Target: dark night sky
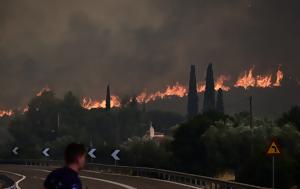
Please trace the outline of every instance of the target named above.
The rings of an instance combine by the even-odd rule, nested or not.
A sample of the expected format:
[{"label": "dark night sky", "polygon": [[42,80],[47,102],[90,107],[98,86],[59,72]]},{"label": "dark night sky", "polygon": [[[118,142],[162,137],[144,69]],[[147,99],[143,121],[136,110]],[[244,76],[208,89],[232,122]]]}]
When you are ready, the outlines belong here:
[{"label": "dark night sky", "polygon": [[[119,95],[137,93],[145,89],[152,91],[164,88],[168,84],[173,84],[178,81],[186,85],[189,71],[189,64],[195,64],[198,68],[198,80],[203,80],[206,66],[211,60],[214,64],[215,73],[231,74],[233,81],[244,70],[255,64],[255,73],[275,73],[279,63],[290,82],[300,79],[300,55],[299,51],[300,37],[300,0],[294,0],[119,0],[0,0],[0,107],[14,107],[23,105],[41,88],[48,85],[60,95],[69,90],[80,96],[85,95],[93,97],[104,97],[106,84],[111,83],[112,92]],[[290,86],[285,92],[291,94],[300,90]],[[276,89],[271,91],[276,94]]]}]

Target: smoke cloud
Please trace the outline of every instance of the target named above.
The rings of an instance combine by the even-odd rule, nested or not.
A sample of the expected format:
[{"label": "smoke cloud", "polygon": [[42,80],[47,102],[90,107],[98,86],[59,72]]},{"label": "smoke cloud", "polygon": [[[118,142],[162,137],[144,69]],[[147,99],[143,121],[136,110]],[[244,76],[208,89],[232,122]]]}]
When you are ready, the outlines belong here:
[{"label": "smoke cloud", "polygon": [[[300,2],[296,0],[230,0],[192,0],[188,1],[176,0],[100,0],[88,0],[84,1],[74,0],[0,0],[0,107],[8,108],[22,106],[41,88],[47,85],[60,95],[69,90],[80,96],[90,96],[94,98],[105,97],[106,85],[110,84],[112,93],[119,95],[137,93],[145,89],[152,91],[164,88],[168,84],[174,84],[178,81],[186,85],[188,81],[189,65],[193,64],[197,66],[197,80],[203,80],[206,67],[209,62],[213,62],[215,74],[221,73],[231,75],[232,80],[237,78],[242,71],[254,65],[256,73],[274,73],[280,63],[286,75],[295,80],[299,80],[300,60],[298,49],[300,42],[299,8]],[[286,93],[294,93],[292,88]]]}]

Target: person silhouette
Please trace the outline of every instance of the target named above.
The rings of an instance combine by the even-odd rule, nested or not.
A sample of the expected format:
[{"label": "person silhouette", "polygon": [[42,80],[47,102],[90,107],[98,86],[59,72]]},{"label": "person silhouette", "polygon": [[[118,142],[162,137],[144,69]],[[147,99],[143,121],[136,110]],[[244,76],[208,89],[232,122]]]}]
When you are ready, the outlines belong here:
[{"label": "person silhouette", "polygon": [[79,177],[79,171],[84,168],[86,160],[86,152],[85,148],[83,144],[73,143],[71,143],[66,147],[64,155],[65,157],[65,166],[61,168],[59,168],[51,172],[47,177],[44,183],[44,188],[47,189],[82,189],[82,185],[81,181]]}]

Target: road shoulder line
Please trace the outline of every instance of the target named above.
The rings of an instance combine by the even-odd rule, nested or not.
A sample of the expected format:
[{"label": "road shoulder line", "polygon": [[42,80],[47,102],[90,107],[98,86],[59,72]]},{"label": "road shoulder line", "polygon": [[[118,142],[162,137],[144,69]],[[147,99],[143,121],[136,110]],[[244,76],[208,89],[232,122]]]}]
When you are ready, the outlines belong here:
[{"label": "road shoulder line", "polygon": [[20,188],[19,183],[26,179],[26,176],[18,173],[8,171],[2,170],[0,170],[0,172],[6,173],[14,175],[21,177],[22,178],[15,182],[15,184],[17,189],[21,189],[21,186]]},{"label": "road shoulder line", "polygon": [[195,189],[202,189],[199,187],[193,186],[181,183],[165,180],[158,179],[154,178],[145,177],[135,176],[129,175],[125,175],[113,173],[107,173],[95,171],[89,170],[82,170],[85,172],[100,174],[113,175],[122,176],[136,178],[140,178],[156,181],[164,182],[168,183],[182,186]]}]

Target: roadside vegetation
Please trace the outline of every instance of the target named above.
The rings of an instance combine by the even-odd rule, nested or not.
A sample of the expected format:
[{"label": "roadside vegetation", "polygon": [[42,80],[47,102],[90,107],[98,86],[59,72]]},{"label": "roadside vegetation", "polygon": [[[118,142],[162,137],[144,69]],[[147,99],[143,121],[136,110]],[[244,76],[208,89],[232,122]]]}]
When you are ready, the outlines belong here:
[{"label": "roadside vegetation", "polygon": [[[276,158],[275,172],[277,188],[289,188],[300,185],[300,107],[296,106],[276,120],[254,119],[252,129],[249,124],[249,113],[243,112],[229,116],[212,112],[198,115],[188,121],[182,116],[172,112],[152,111],[144,111],[135,104],[127,102],[120,108],[108,110],[100,109],[87,110],[81,107],[79,100],[70,91],[62,99],[58,98],[50,91],[32,99],[29,104],[29,110],[24,113],[18,113],[10,117],[1,117],[0,122],[0,159],[46,158],[41,155],[42,148],[50,147],[50,159],[62,159],[64,146],[69,142],[74,141],[83,143],[89,148],[97,148],[95,162],[104,163],[114,163],[110,155],[115,148],[121,149],[119,164],[124,165],[154,167],[174,170],[215,177],[229,172],[233,174],[236,181],[263,186],[271,186],[272,164],[272,159],[264,154],[273,137],[277,139],[282,149],[282,154]],[[167,137],[162,141],[150,140],[146,135],[151,121],[157,131],[165,133]],[[13,155],[11,151],[17,145],[20,150],[18,156]]]}]

